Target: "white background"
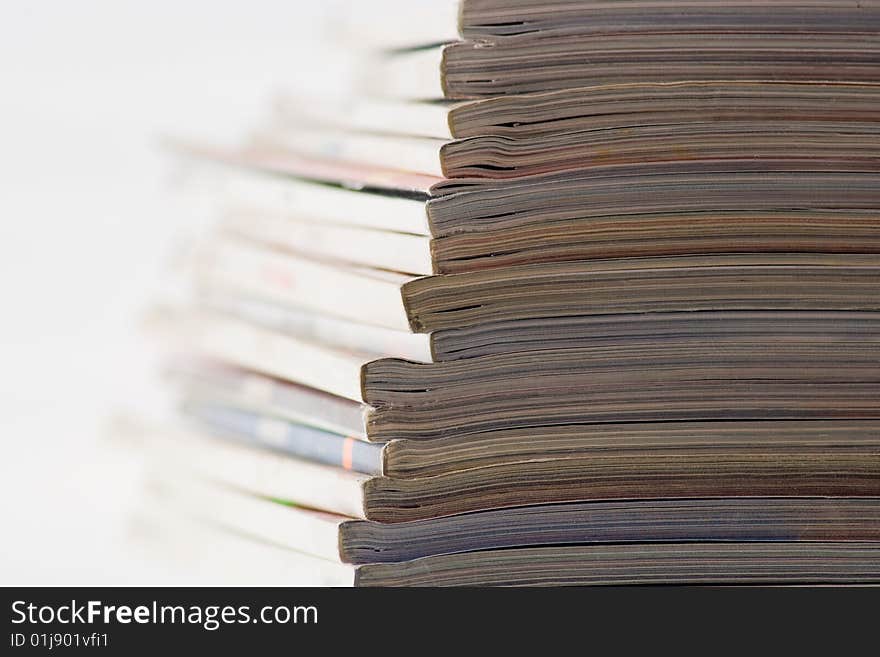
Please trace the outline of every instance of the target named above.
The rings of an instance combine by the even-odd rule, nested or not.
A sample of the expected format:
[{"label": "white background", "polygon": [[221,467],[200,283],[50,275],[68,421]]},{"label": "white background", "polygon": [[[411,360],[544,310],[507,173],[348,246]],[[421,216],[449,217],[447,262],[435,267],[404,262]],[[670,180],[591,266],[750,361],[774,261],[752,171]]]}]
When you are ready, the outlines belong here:
[{"label": "white background", "polygon": [[333,79],[338,63],[306,50],[317,45],[328,2],[240,1],[9,0],[0,4],[0,369],[0,584],[76,584],[155,583],[168,575],[128,551],[129,511],[140,495],[137,454],[116,442],[109,420],[116,411],[149,410],[156,399],[148,353],[136,328],[155,291],[187,220],[169,197],[171,163],[157,142],[162,134],[227,137],[239,134],[264,113],[273,93],[281,89],[319,86]]}]

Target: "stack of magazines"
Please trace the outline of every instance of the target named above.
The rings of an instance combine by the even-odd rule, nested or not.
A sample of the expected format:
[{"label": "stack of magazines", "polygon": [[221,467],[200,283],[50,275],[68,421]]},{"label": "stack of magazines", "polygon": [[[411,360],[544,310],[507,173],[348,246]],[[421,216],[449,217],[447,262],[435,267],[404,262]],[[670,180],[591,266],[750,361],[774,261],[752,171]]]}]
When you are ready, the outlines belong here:
[{"label": "stack of magazines", "polygon": [[519,585],[699,583],[880,583],[880,4],[810,0],[734,1],[439,0],[434,2],[350,3],[335,36],[360,49],[361,81],[332,98],[285,97],[239,146],[179,143],[177,151],[220,178],[221,216],[192,261],[193,300],[159,312],[152,327],[167,340],[169,380],[180,393],[180,421],[152,430],[153,494],[165,514],[182,518],[168,538],[199,524],[214,532],[197,553],[215,558],[218,583],[232,568],[265,572],[278,584],[435,585]]}]

